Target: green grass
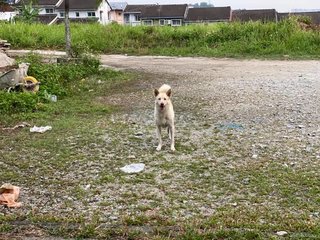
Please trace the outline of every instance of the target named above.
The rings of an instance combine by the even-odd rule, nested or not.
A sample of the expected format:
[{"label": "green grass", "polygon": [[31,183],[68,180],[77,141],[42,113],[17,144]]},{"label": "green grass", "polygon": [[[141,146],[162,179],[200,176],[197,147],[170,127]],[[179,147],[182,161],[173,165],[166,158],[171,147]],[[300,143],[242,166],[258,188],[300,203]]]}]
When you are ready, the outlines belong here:
[{"label": "green grass", "polygon": [[[210,25],[198,25],[184,26],[176,28],[167,26],[165,27],[148,27],[144,26],[132,27],[113,24],[105,26],[97,24],[72,24],[71,28],[72,34],[73,48],[76,53],[80,53],[84,51],[112,54],[154,55],[187,56],[230,57],[249,57],[266,58],[271,57],[284,58],[314,58],[318,59],[320,56],[320,33],[316,30],[304,30],[300,28],[297,19],[290,19],[277,23],[269,23],[253,22],[243,23],[235,22],[226,24],[222,23]],[[0,23],[0,38],[8,40],[14,49],[64,49],[64,25],[54,25],[50,26],[38,24],[31,24],[18,23],[14,25]]]}]

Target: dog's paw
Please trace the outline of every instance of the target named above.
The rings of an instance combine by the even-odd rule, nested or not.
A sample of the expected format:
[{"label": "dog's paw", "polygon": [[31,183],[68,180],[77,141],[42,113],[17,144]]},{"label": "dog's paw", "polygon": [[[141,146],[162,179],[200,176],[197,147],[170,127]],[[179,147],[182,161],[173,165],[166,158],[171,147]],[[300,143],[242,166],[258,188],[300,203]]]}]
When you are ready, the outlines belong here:
[{"label": "dog's paw", "polygon": [[160,146],[157,146],[156,150],[159,151],[160,151],[162,146],[158,145]]},{"label": "dog's paw", "polygon": [[174,146],[171,146],[171,151],[175,152],[174,151],[176,150]]}]

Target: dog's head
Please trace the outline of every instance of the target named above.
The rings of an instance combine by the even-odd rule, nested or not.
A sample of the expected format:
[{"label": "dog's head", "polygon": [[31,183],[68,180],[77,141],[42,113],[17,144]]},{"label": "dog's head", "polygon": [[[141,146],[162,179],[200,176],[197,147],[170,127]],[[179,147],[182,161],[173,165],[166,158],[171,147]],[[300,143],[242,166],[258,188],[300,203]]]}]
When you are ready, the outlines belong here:
[{"label": "dog's head", "polygon": [[157,89],[154,90],[155,99],[155,103],[159,106],[162,111],[170,101],[171,91],[171,90],[170,88],[167,92],[163,93],[165,92],[159,92],[159,90]]}]

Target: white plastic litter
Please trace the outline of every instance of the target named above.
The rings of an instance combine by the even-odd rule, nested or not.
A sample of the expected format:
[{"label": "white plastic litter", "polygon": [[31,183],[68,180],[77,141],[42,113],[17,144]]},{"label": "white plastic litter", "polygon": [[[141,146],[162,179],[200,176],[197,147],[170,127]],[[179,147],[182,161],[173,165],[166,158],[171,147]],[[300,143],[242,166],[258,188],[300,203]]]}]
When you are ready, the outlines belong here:
[{"label": "white plastic litter", "polygon": [[279,236],[284,236],[288,234],[286,231],[278,231],[276,234]]},{"label": "white plastic litter", "polygon": [[137,163],[133,164],[127,165],[119,169],[122,171],[126,173],[136,173],[140,172],[144,170],[145,164],[141,163]]},{"label": "white plastic litter", "polygon": [[39,127],[35,126],[31,128],[30,127],[30,132],[44,133],[45,132],[52,129],[52,127],[50,126],[46,126],[42,127],[44,126]]}]

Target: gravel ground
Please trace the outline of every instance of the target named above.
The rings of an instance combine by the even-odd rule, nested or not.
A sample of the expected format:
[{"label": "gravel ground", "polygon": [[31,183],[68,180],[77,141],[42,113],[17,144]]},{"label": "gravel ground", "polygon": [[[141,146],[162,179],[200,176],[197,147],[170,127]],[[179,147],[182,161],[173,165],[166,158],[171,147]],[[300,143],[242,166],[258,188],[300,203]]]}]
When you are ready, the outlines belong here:
[{"label": "gravel ground", "polygon": [[[82,140],[82,135],[69,137],[61,142],[74,151],[81,152],[84,158],[74,161],[64,170],[54,176],[44,176],[42,180],[45,187],[37,190],[25,188],[22,194],[22,201],[26,203],[27,207],[18,211],[32,211],[36,213],[62,217],[81,216],[89,220],[98,214],[100,223],[99,228],[111,227],[123,222],[127,218],[133,218],[140,215],[163,222],[169,221],[182,222],[195,218],[202,219],[212,215],[218,207],[229,206],[233,207],[258,205],[282,211],[289,211],[281,207],[281,195],[259,195],[259,190],[246,187],[252,179],[239,174],[236,170],[247,169],[265,169],[273,162],[298,170],[307,168],[317,176],[320,159],[320,107],[320,61],[278,61],[159,57],[141,57],[110,55],[105,55],[101,57],[102,65],[135,72],[138,79],[119,89],[115,89],[110,96],[97,98],[98,101],[122,106],[123,110],[114,114],[104,121],[98,122],[97,141],[87,144],[82,149],[76,148]],[[166,144],[161,152],[155,152],[156,143],[153,116],[153,90],[164,83],[171,85],[173,90],[173,101],[176,114],[176,153],[170,153],[169,142],[165,137]],[[121,166],[137,162],[146,163],[144,173],[127,175],[118,170]],[[63,181],[65,185],[57,190],[57,181]],[[292,209],[292,213],[298,214],[300,209]],[[153,231],[145,227],[144,232]]]}]

